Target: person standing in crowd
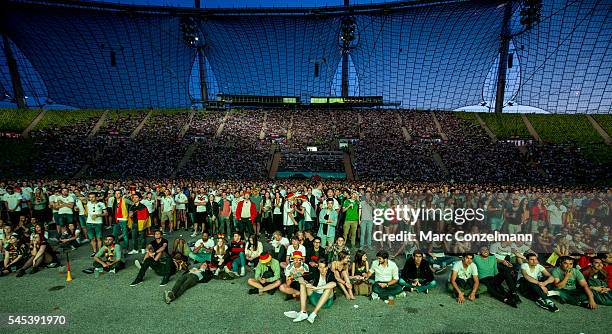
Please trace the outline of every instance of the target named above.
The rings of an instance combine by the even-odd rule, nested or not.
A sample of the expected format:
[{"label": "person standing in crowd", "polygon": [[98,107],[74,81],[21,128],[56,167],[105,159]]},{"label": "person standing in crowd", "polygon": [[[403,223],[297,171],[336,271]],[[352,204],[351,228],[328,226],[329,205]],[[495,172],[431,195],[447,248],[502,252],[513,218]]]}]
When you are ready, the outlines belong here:
[{"label": "person standing in crowd", "polygon": [[67,188],[63,188],[59,197],[56,197],[56,207],[58,210],[59,226],[62,232],[64,232],[69,222],[73,222],[74,209],[75,205],[75,199],[71,196],[70,196]]},{"label": "person standing in crowd", "polygon": [[108,215],[105,205],[100,201],[98,199],[97,193],[92,192],[88,194],[88,200],[85,206],[87,214],[86,222],[88,234],[92,251],[92,258],[102,246],[102,227],[104,218]]},{"label": "person standing in crowd", "polygon": [[548,205],[547,210],[548,214],[547,216],[549,220],[548,225],[553,235],[557,235],[560,231],[564,221],[566,217],[567,209],[562,203],[561,198],[556,198],[554,204]]},{"label": "person standing in crowd", "polygon": [[347,240],[350,235],[351,247],[356,249],[358,246],[356,242],[357,228],[361,219],[360,215],[361,211],[359,204],[358,196],[356,192],[353,192],[350,199],[344,199],[342,211],[345,215],[344,230],[344,239]]},{"label": "person standing in crowd", "polygon": [[325,248],[329,245],[333,244],[335,239],[336,227],[338,220],[338,215],[337,211],[333,209],[334,203],[333,199],[329,199],[326,201],[327,205],[324,209],[322,209],[319,215],[319,228],[318,235],[321,239],[321,247]]},{"label": "person standing in crowd", "polygon": [[15,191],[15,188],[12,186],[8,186],[6,189],[6,194],[4,194],[2,198],[6,212],[8,212],[8,220],[11,224],[15,224],[18,222],[20,213],[22,209],[21,204],[23,199],[21,194]]},{"label": "person standing in crowd", "polygon": [[140,248],[141,254],[145,254],[145,231],[151,226],[150,213],[148,209],[141,201],[141,194],[135,193],[132,197],[132,203],[129,207],[130,220],[129,222],[132,233],[132,250],[127,254],[137,254]]},{"label": "person standing in crowd", "polygon": [[185,232],[188,230],[187,219],[187,210],[188,198],[179,186],[178,188],[177,186],[174,197],[174,201],[176,206],[176,221],[177,223],[176,230],[181,230],[181,223],[183,223]]},{"label": "person standing in crowd", "polygon": [[233,219],[231,216],[231,201],[227,198],[227,194],[223,191],[220,201],[218,202],[219,212],[219,229],[218,233],[228,234],[231,233],[232,227],[231,229]]},{"label": "person standing in crowd", "polygon": [[365,197],[360,203],[359,207],[360,211],[360,219],[359,223],[360,233],[360,239],[361,247],[367,249],[372,248],[372,238],[373,216],[373,212],[375,205],[371,198],[371,193],[366,191]]},{"label": "person standing in crowd", "polygon": [[174,199],[169,189],[162,195],[161,202],[161,233],[164,235],[165,231],[166,221],[168,224],[168,229],[170,234],[174,231],[176,212],[176,204]]},{"label": "person standing in crowd", "polygon": [[120,243],[122,251],[127,251],[128,245],[128,231],[127,224],[129,216],[129,213],[127,209],[127,203],[126,199],[122,194],[120,190],[116,190],[115,193],[115,198],[113,204],[113,211],[115,215],[115,220],[113,228],[113,235],[116,243],[119,243],[120,239],[120,235],[123,235],[123,241],[124,242]]},{"label": "person standing in crowd", "polygon": [[244,196],[243,200],[239,201],[237,205],[235,213],[235,217],[238,223],[239,223],[238,230],[241,235],[245,235],[245,231],[249,235],[253,233],[253,224],[255,223],[255,219],[257,215],[257,210],[255,205],[250,199],[250,193],[246,192]]},{"label": "person standing in crowd", "polygon": [[215,196],[211,194],[208,196],[208,200],[206,203],[206,209],[208,226],[211,228],[213,235],[218,234],[220,229],[219,220],[219,203],[214,200]]},{"label": "person standing in crowd", "polygon": [[264,196],[262,200],[260,212],[261,218],[261,228],[263,233],[259,233],[266,236],[270,236],[273,232],[274,227],[272,220],[272,212],[273,200],[271,197],[270,192],[265,192]]},{"label": "person standing in crowd", "polygon": [[199,188],[197,193],[194,199],[194,203],[196,207],[196,219],[194,223],[194,231],[191,237],[196,237],[198,234],[198,228],[201,227],[201,232],[207,231],[206,227],[207,215],[207,197],[205,193],[204,188]]},{"label": "person standing in crowd", "polygon": [[294,203],[295,197],[294,199],[294,194],[290,193],[287,196],[283,206],[283,229],[286,236],[292,236],[295,232],[298,226],[298,223],[296,219],[295,205]]}]

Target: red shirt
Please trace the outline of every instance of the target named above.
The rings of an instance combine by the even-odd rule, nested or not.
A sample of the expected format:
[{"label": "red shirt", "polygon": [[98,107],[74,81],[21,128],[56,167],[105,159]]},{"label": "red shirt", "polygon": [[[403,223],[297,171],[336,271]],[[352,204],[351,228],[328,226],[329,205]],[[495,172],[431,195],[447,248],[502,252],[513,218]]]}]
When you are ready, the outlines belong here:
[{"label": "red shirt", "polygon": [[608,288],[612,289],[612,264],[609,264],[604,267],[604,268],[607,272],[608,284]]}]

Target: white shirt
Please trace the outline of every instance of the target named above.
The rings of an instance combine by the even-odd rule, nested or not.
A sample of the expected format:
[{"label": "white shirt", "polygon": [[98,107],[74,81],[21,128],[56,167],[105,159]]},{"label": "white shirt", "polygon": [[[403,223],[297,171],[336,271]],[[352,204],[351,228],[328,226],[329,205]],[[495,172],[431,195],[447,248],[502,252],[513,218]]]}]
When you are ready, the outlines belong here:
[{"label": "white shirt", "polygon": [[21,211],[21,206],[17,205],[20,200],[22,200],[22,195],[16,192],[15,191],[12,195],[7,193],[3,195],[3,201],[7,202],[9,210],[20,211]]},{"label": "white shirt", "polygon": [[567,212],[567,208],[563,205],[560,205],[559,209],[557,206],[553,204],[554,205],[550,205],[547,209],[551,225],[562,225],[562,215]]},{"label": "white shirt", "polygon": [[[475,275],[477,276],[478,274],[477,266],[473,263],[471,263],[466,269],[464,266],[462,261],[457,261],[453,264],[452,271],[457,272],[457,278],[464,279],[462,280],[467,280],[471,278]],[[450,280],[450,275],[449,277],[449,282]]]},{"label": "white shirt", "polygon": [[151,215],[154,211],[154,202],[151,198],[151,200],[145,198],[141,200],[141,203],[146,206],[148,210]]},{"label": "white shirt", "polygon": [[187,196],[183,193],[182,192],[177,194],[176,194],[174,199],[176,204],[176,209],[178,210],[182,210],[186,209],[186,204],[188,200]]},{"label": "white shirt", "polygon": [[[316,287],[319,288],[320,288],[326,285],[327,283],[324,275],[320,275],[320,277],[318,283]],[[322,293],[326,290],[321,289],[319,290],[318,290],[313,291],[320,294],[324,294]]]},{"label": "white shirt", "polygon": [[171,197],[166,196],[161,199],[161,202],[163,206],[163,212],[172,212],[173,208],[174,205],[175,207],[175,202],[173,198]]},{"label": "white shirt", "polygon": [[490,251],[496,258],[500,260],[504,260],[507,256],[512,255],[512,243],[507,246],[502,246],[501,242],[496,242],[491,245],[490,250]]},{"label": "white shirt", "polygon": [[[101,216],[106,208],[105,209],[104,203],[100,202],[96,202],[96,203],[88,201],[87,204],[87,223],[94,224],[102,224],[103,222],[103,217]],[[95,218],[91,217],[94,213],[98,216]]]},{"label": "white shirt", "polygon": [[[195,242],[194,249],[198,247],[203,246],[203,248],[213,248],[215,245],[214,240],[210,238],[205,242],[200,238]],[[202,251],[203,251],[203,249],[199,250]]]},{"label": "white shirt", "polygon": [[249,218],[251,217],[251,213],[250,211],[252,202],[249,200],[244,200],[243,202],[242,209],[241,207],[242,211],[240,213],[240,217],[243,218]]},{"label": "white shirt", "polygon": [[78,199],[75,203],[78,210],[80,216],[84,216],[85,214],[85,210],[83,205],[80,199]]},{"label": "white shirt", "polygon": [[307,221],[311,221],[313,220],[311,214],[312,205],[307,201],[303,201],[302,206],[302,207],[304,210],[304,220]]},{"label": "white shirt", "polygon": [[315,205],[319,204],[320,203],[319,198],[323,197],[321,196],[323,195],[321,190],[317,188],[316,188],[312,190],[312,194],[314,195],[315,199]]},{"label": "white shirt", "polygon": [[283,225],[286,226],[293,226],[294,224],[293,220],[291,220],[290,216],[291,214],[291,217],[295,217],[294,211],[291,207],[292,203],[288,201],[286,201],[283,208]]},{"label": "white shirt", "polygon": [[375,274],[375,282],[388,282],[394,279],[399,279],[399,271],[396,263],[390,260],[387,260],[388,263],[386,267],[381,266],[377,260],[375,260],[370,268],[369,272]]},{"label": "white shirt", "polygon": [[[69,203],[75,203],[74,198],[69,195],[66,197],[64,197],[60,195],[56,198],[56,202]],[[68,207],[60,207],[62,208],[58,209],[58,214],[71,214],[73,213],[73,209]]]},{"label": "white shirt", "polygon": [[523,277],[522,271],[525,270],[525,271],[530,277],[535,279],[538,280],[542,277],[542,274],[545,269],[542,265],[538,264],[532,269],[531,268],[528,263],[525,263],[521,264],[521,270],[519,274],[518,278]]},{"label": "white shirt", "polygon": [[206,212],[206,208],[207,196],[205,195],[196,195],[194,202],[196,206],[196,212]]},{"label": "white shirt", "polygon": [[299,244],[297,249],[294,248],[293,244],[289,244],[287,247],[287,254],[290,258],[293,253],[294,252],[299,251],[305,258],[306,254],[306,250],[304,246]]}]

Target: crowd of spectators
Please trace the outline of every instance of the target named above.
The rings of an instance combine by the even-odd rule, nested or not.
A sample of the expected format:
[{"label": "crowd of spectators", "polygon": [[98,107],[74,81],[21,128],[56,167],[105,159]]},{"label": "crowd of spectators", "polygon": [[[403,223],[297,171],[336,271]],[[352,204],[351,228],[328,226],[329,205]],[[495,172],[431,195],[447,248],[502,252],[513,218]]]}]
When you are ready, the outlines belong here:
[{"label": "crowd of spectators", "polygon": [[279,171],[308,172],[339,172],[344,173],[343,158],[343,153],[340,151],[312,152],[306,152],[304,151],[296,152],[287,151],[283,152],[279,168]]}]

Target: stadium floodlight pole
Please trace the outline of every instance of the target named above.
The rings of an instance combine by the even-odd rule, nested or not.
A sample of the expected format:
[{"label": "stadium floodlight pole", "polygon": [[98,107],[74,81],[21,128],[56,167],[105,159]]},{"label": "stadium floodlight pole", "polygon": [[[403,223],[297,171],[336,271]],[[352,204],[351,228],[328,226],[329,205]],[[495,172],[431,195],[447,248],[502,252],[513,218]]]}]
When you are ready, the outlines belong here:
[{"label": "stadium floodlight pole", "polygon": [[512,37],[511,34],[510,25],[513,7],[513,1],[511,0],[505,3],[505,7],[500,40],[497,86],[495,105],[495,113],[502,113],[504,102],[508,57],[509,49],[509,44]]},{"label": "stadium floodlight pole", "polygon": [[[350,41],[346,39],[343,39],[342,46],[342,54],[341,77],[341,97],[349,97],[349,53]],[[344,0],[344,7],[348,9],[350,4],[350,0]],[[345,33],[341,31],[341,34]]]},{"label": "stadium floodlight pole", "polygon": [[204,109],[204,105],[207,101],[207,87],[206,76],[207,78],[206,69],[206,64],[203,47],[199,46],[197,49],[198,62],[199,68],[199,76],[201,92],[201,98]]},{"label": "stadium floodlight pole", "polygon": [[13,92],[17,105],[18,109],[26,109],[27,107],[25,100],[25,96],[22,85],[20,75],[18,69],[17,63],[15,59],[11,48],[9,39],[6,33],[2,31],[2,36],[4,53],[6,58],[11,78],[11,82],[13,87]]}]

